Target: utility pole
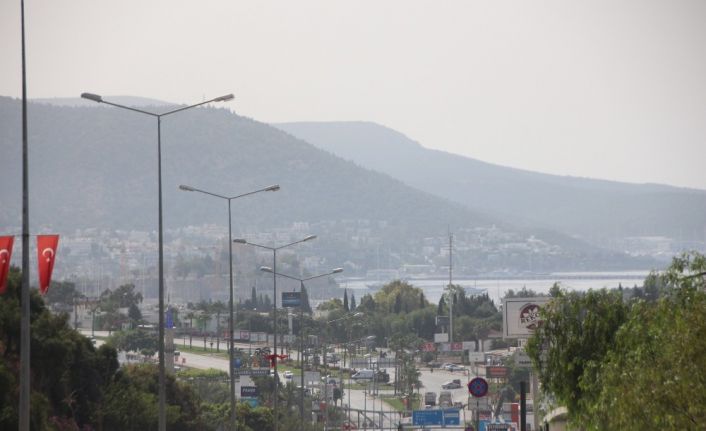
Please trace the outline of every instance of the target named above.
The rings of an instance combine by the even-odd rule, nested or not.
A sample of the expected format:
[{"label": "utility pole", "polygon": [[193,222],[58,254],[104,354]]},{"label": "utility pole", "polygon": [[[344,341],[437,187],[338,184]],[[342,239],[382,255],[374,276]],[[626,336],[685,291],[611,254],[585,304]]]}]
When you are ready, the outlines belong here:
[{"label": "utility pole", "polygon": [[448,284],[450,296],[449,317],[449,342],[453,342],[453,315],[454,299],[454,295],[452,291],[451,292],[452,282],[453,260],[452,255],[453,245],[453,236],[449,230],[449,284]]}]

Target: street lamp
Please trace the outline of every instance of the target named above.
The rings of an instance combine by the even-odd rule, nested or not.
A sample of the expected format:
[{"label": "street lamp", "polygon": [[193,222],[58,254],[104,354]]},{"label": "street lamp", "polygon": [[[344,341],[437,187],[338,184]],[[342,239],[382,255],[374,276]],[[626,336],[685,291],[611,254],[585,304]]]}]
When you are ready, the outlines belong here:
[{"label": "street lamp", "polygon": [[[273,277],[273,290],[274,298],[273,302],[274,320],[274,342],[273,344],[274,354],[277,355],[277,337],[278,333],[277,328],[277,294],[276,259],[277,251],[290,246],[315,239],[317,235],[310,235],[300,240],[276,247],[267,246],[250,242],[242,238],[231,240],[235,243],[249,245],[269,250],[273,252],[273,265],[272,269]],[[276,358],[274,360],[274,369],[275,377],[273,402],[274,430],[277,431],[278,427],[278,417],[277,413],[278,399],[278,386],[279,378],[277,372],[277,366],[278,362]]]},{"label": "street lamp", "polygon": [[159,286],[158,290],[159,310],[159,338],[158,342],[159,362],[159,406],[158,431],[166,431],[166,414],[165,367],[164,340],[165,313],[164,306],[164,268],[163,245],[163,216],[162,193],[161,140],[161,123],[162,117],[213,102],[223,102],[233,100],[234,96],[230,94],[188,106],[184,106],[159,114],[107,101],[102,96],[92,93],[82,93],[81,97],[85,99],[150,116],[157,119],[157,150],[158,198],[158,270]]},{"label": "street lamp", "polygon": [[230,387],[231,421],[231,429],[235,430],[237,425],[236,422],[235,381],[233,370],[233,342],[234,320],[234,295],[233,272],[232,239],[232,229],[231,206],[232,200],[261,192],[274,191],[278,191],[281,187],[275,184],[264,188],[234,196],[225,196],[186,185],[180,185],[179,189],[183,191],[194,192],[198,192],[228,201],[228,232],[229,254],[229,275],[230,279],[229,290],[229,344],[229,365]]},{"label": "street lamp", "polygon": [[[354,312],[356,313],[346,315],[342,317],[326,321],[326,327],[329,328],[331,323],[359,317],[363,316],[363,312]],[[326,343],[324,343],[323,361],[324,365],[324,374],[327,375],[327,364],[326,360],[327,350]],[[325,412],[324,423],[324,429],[327,429],[328,421],[328,407]],[[326,382],[325,389],[325,399],[328,403],[328,393],[327,395],[328,382]],[[344,350],[344,366],[345,364],[346,355]],[[343,387],[343,381],[341,378],[341,384]],[[349,390],[348,388],[350,398],[350,387]],[[349,380],[349,387],[350,385],[350,378]]]},{"label": "street lamp", "polygon": [[[304,415],[304,372],[303,351],[304,347],[303,334],[303,304],[300,303],[300,350],[299,354],[300,358],[301,381],[300,408],[300,414],[302,422],[302,427],[303,429]],[[280,273],[277,273],[271,268],[264,266],[260,267],[261,271],[271,273],[275,275],[301,282],[300,283],[300,293],[303,293],[304,289],[304,282],[314,279],[332,275],[343,272],[343,268],[336,268],[329,272],[304,278],[296,277]]]}]

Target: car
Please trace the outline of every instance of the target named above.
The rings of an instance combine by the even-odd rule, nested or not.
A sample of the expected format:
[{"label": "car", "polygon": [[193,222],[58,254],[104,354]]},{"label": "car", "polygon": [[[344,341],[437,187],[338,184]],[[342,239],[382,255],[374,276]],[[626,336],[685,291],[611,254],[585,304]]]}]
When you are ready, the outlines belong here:
[{"label": "car", "polygon": [[451,372],[458,371],[466,371],[466,368],[463,367],[456,364],[445,364],[444,369]]},{"label": "car", "polygon": [[291,371],[285,371],[284,374],[285,379],[291,380],[293,377],[293,372]]},{"label": "car", "polygon": [[372,380],[375,376],[375,372],[372,370],[366,369],[362,369],[356,373],[351,376],[350,378],[354,380]]},{"label": "car", "polygon": [[456,379],[449,381],[441,385],[442,389],[457,389],[462,387],[461,383],[459,379]]}]

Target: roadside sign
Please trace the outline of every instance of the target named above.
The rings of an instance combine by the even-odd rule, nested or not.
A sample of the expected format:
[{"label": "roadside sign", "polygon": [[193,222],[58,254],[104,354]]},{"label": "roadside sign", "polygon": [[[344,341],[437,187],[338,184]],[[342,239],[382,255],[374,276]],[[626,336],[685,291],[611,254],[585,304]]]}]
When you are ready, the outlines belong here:
[{"label": "roadside sign", "polygon": [[521,368],[531,368],[531,361],[529,357],[525,351],[523,350],[516,350],[514,354],[514,360],[516,367]]},{"label": "roadside sign", "polygon": [[429,342],[422,344],[421,350],[427,352],[432,352],[436,351],[436,348],[435,343]]},{"label": "roadside sign", "polygon": [[268,376],[270,373],[270,369],[262,367],[263,368],[244,368],[234,369],[234,375],[245,376]]},{"label": "roadside sign", "polygon": [[460,425],[460,411],[457,409],[444,409],[443,412],[443,426],[452,425]]},{"label": "roadside sign", "polygon": [[283,307],[299,307],[301,304],[301,292],[282,292],[281,297],[282,298],[281,302]]},{"label": "roadside sign", "polygon": [[469,381],[467,385],[469,393],[473,396],[478,398],[483,397],[487,394],[489,387],[487,381],[481,377],[477,377]]},{"label": "roadside sign", "polygon": [[529,338],[541,323],[540,316],[540,309],[548,303],[551,299],[550,297],[536,297],[532,298],[516,298],[504,299],[503,304],[503,338]]},{"label": "roadside sign", "polygon": [[509,370],[507,367],[499,366],[487,366],[486,369],[486,377],[491,378],[504,378],[508,376]]},{"label": "roadside sign", "polygon": [[430,410],[413,410],[412,421],[413,425],[442,425],[443,417],[443,411],[438,409],[434,409]]},{"label": "roadside sign", "polygon": [[241,386],[241,397],[257,397],[258,395],[258,390],[256,386]]},{"label": "roadside sign", "polygon": [[371,364],[374,368],[375,367],[375,363],[377,363],[377,367],[380,368],[387,368],[394,367],[396,363],[396,359],[394,358],[379,358],[377,359],[373,359],[371,360]]},{"label": "roadside sign", "polygon": [[485,353],[483,352],[469,352],[469,362],[472,363],[484,363],[485,361]]}]

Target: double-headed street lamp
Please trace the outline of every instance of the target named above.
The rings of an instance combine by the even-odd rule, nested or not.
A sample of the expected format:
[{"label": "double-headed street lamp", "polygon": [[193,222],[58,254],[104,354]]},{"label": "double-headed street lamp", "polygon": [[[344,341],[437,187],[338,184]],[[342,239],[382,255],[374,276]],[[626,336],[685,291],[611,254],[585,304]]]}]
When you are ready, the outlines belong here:
[{"label": "double-headed street lamp", "polygon": [[[274,351],[274,355],[277,355],[277,337],[278,333],[277,326],[277,294],[276,259],[277,251],[284,248],[307,241],[315,239],[317,235],[310,235],[300,240],[276,247],[267,246],[250,242],[243,238],[235,239],[232,242],[240,244],[245,244],[269,250],[273,252],[273,265],[272,269],[273,277],[273,285],[274,297],[273,301],[274,319],[274,341],[273,345]],[[278,399],[278,381],[277,366],[278,362],[275,357],[274,362],[275,383],[274,384],[273,408],[274,422],[274,430],[277,431],[278,427],[278,417],[277,413]]]},{"label": "double-headed street lamp", "polygon": [[[300,350],[299,354],[300,358],[301,382],[300,407],[300,414],[302,421],[302,425],[303,427],[304,415],[304,389],[305,385],[304,378],[304,372],[303,351],[304,347],[303,336],[303,314],[304,304],[300,303]],[[343,272],[343,268],[337,268],[329,272],[304,278],[300,278],[280,273],[277,273],[271,268],[264,266],[260,267],[261,271],[272,273],[275,275],[301,282],[300,283],[300,294],[303,294],[304,288],[304,282],[314,279],[332,275]]]},{"label": "double-headed street lamp", "polygon": [[231,420],[231,430],[236,430],[235,382],[233,370],[233,349],[234,317],[234,291],[233,274],[232,233],[231,201],[235,199],[251,195],[259,192],[276,191],[280,189],[280,185],[273,185],[253,191],[234,196],[225,196],[186,185],[180,185],[179,189],[185,191],[201,193],[228,201],[228,233],[229,255],[229,275],[230,279],[229,288],[229,344],[229,366],[230,388]]},{"label": "double-headed street lamp", "polygon": [[162,113],[156,113],[107,101],[99,95],[91,93],[82,93],[81,98],[150,116],[157,119],[157,136],[158,212],[158,270],[159,286],[158,290],[159,310],[158,346],[159,358],[159,406],[158,431],[166,431],[166,409],[165,372],[164,335],[165,318],[164,301],[164,269],[163,246],[163,220],[162,187],[161,148],[161,121],[162,117],[210,103],[215,102],[223,102],[233,100],[234,96],[230,94],[188,106],[184,106]]}]

